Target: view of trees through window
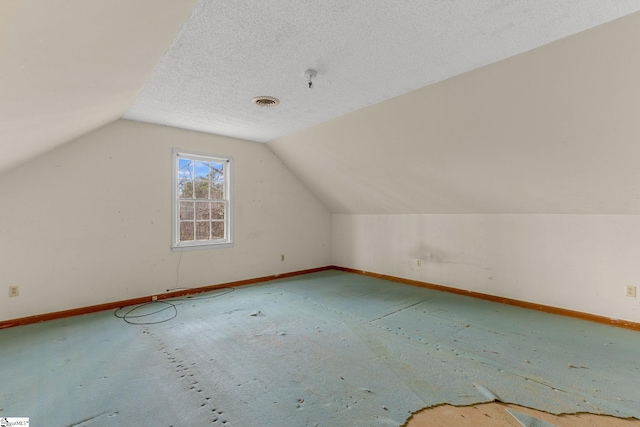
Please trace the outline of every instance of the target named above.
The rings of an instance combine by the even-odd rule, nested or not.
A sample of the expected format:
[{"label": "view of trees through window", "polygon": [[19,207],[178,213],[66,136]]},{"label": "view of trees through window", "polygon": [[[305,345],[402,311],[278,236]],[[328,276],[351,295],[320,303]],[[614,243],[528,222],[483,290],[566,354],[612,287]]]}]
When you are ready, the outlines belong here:
[{"label": "view of trees through window", "polygon": [[193,241],[222,240],[226,237],[225,222],[225,216],[227,211],[225,189],[225,161],[210,161],[198,160],[180,157],[178,161],[178,192],[179,214],[179,242]]}]

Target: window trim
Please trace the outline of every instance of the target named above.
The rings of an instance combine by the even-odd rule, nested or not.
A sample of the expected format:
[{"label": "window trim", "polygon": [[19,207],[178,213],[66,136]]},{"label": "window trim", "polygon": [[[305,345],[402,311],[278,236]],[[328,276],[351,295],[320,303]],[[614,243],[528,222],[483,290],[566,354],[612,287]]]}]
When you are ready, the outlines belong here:
[{"label": "window trim", "polygon": [[[176,148],[172,148],[172,240],[171,247],[172,251],[177,251],[199,249],[226,248],[233,246],[233,157],[210,154]],[[180,204],[178,198],[178,158],[186,158],[192,160],[217,161],[224,162],[225,173],[224,191],[226,203],[225,217],[224,221],[225,223],[226,237],[224,240],[198,240],[181,242],[179,239],[179,208]]]}]

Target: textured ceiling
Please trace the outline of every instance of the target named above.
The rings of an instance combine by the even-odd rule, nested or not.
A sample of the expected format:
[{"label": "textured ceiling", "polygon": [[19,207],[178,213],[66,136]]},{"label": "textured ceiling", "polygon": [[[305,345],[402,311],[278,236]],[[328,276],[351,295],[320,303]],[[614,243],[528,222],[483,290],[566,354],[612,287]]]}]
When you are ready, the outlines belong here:
[{"label": "textured ceiling", "polygon": [[[1,0],[0,11],[0,173],[119,118],[126,118],[266,142],[311,126],[589,28],[640,9],[638,0],[509,0],[463,1],[423,0],[383,1],[359,0],[287,1],[141,0]],[[274,95],[283,101],[276,109],[259,109],[250,102],[257,95]],[[318,69],[315,88],[309,91],[302,73],[308,68]]]},{"label": "textured ceiling", "polygon": [[[266,142],[379,102],[554,41],[640,9],[638,0],[605,1],[595,0],[505,0],[475,1],[410,0],[389,2],[365,0],[292,1],[288,0],[248,0],[227,2],[203,0],[198,3],[124,118]],[[251,103],[252,97],[269,94],[280,99],[282,104],[273,108],[260,108]],[[309,90],[303,73],[308,67],[318,70],[313,89]]]},{"label": "textured ceiling", "polygon": [[523,214],[640,214],[640,171],[636,165],[640,154],[640,86],[637,79],[640,74],[640,13],[636,13],[542,47],[408,93],[304,130],[270,141],[267,146],[301,179],[332,213],[367,214],[467,214],[482,213]]}]

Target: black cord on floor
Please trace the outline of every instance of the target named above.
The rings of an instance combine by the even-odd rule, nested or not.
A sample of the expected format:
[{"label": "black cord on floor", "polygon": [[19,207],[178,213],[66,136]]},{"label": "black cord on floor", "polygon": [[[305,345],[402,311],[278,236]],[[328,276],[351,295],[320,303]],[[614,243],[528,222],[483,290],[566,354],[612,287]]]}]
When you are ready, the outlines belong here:
[{"label": "black cord on floor", "polygon": [[[119,308],[114,311],[114,316],[123,320],[128,324],[137,325],[149,325],[163,323],[176,318],[178,313],[177,308],[177,304],[167,301],[150,301],[131,308],[123,314],[119,314],[126,308],[124,307]],[[172,298],[171,301],[185,301],[202,300],[214,298],[222,296],[234,291],[236,288],[228,288],[226,291],[218,294],[199,297],[194,297]],[[146,322],[135,320],[138,319],[142,319],[162,312],[166,310],[171,310],[174,312],[167,318],[162,320]],[[137,315],[133,313],[140,309],[150,305],[164,305],[164,307],[152,312]]]},{"label": "black cord on floor", "polygon": [[[156,324],[164,322],[171,320],[177,316],[177,310],[176,305],[169,302],[163,301],[153,301],[145,303],[136,306],[132,308],[122,315],[117,314],[125,308],[121,307],[114,311],[114,316],[118,318],[123,319],[126,323],[136,325],[147,325]],[[173,314],[168,318],[158,321],[148,322],[136,321],[132,321],[128,319],[137,319],[147,317],[164,311],[169,309],[173,309]],[[153,304],[157,304],[166,305],[165,307],[150,313],[148,313],[137,315],[130,314],[141,308]]]}]

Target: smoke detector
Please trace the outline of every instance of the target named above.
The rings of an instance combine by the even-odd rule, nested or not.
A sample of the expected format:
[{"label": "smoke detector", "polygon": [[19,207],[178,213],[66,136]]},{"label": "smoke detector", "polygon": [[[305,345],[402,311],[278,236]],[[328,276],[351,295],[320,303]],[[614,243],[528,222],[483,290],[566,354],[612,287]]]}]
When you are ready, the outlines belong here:
[{"label": "smoke detector", "polygon": [[252,102],[256,105],[262,107],[273,107],[278,105],[280,101],[277,98],[268,96],[260,96],[253,98]]}]

